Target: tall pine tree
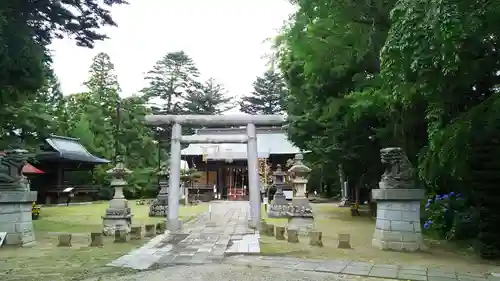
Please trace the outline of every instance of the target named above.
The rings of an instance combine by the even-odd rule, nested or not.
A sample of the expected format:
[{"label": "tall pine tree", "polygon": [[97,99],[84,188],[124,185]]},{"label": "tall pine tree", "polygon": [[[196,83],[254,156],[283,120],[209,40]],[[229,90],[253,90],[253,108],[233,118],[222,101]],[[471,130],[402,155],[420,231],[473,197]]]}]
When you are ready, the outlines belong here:
[{"label": "tall pine tree", "polygon": [[[195,80],[199,77],[199,72],[192,59],[183,51],[179,51],[169,53],[159,60],[149,72],[145,78],[149,85],[142,90],[144,97],[151,107],[153,113],[172,114],[180,113],[182,110],[182,103],[187,91],[194,89]],[[165,148],[166,153],[170,145],[170,128],[156,127],[155,132],[161,146]]]},{"label": "tall pine tree", "polygon": [[185,96],[186,91],[193,88],[194,81],[199,77],[199,72],[191,58],[183,51],[169,53],[161,59],[154,65],[153,70],[149,71],[145,79],[148,81],[149,85],[142,90],[146,99],[151,103],[154,103],[153,111],[160,111],[166,113],[175,113],[180,111],[182,98]]},{"label": "tall pine tree", "polygon": [[254,115],[259,114],[282,114],[284,111],[284,101],[287,91],[285,83],[280,74],[272,69],[270,69],[264,73],[264,77],[257,77],[257,78],[253,85],[254,91],[249,95],[243,97],[239,103],[241,112]]},{"label": "tall pine tree", "polygon": [[212,77],[203,83],[196,83],[194,88],[187,91],[182,107],[184,112],[188,114],[204,114],[202,115],[220,114],[229,110],[235,106],[231,104],[232,97],[228,97],[226,92],[223,86],[215,81]]}]

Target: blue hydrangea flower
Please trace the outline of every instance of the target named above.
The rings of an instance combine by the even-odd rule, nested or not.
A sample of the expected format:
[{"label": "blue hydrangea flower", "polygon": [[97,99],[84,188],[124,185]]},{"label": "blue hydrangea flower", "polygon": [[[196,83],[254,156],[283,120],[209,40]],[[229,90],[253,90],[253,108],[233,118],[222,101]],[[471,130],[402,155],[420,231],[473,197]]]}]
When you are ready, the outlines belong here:
[{"label": "blue hydrangea flower", "polygon": [[449,195],[446,194],[442,196],[442,200],[443,199],[445,200],[449,198]]},{"label": "blue hydrangea flower", "polygon": [[425,210],[429,210],[428,209],[430,205],[430,202],[428,202],[425,206]]},{"label": "blue hydrangea flower", "polygon": [[424,229],[428,229],[429,228],[429,224],[428,223],[424,223]]},{"label": "blue hydrangea flower", "polygon": [[451,196],[455,195],[455,192],[452,191],[452,193],[451,191],[449,195]]}]

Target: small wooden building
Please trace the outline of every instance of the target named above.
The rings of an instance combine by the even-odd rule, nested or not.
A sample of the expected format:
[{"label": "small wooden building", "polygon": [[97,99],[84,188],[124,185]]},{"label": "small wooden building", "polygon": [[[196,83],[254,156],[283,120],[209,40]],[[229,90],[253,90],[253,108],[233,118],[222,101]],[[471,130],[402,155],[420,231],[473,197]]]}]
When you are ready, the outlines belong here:
[{"label": "small wooden building", "polygon": [[70,191],[75,195],[72,201],[91,201],[97,199],[100,186],[94,185],[92,181],[93,177],[93,170],[96,165],[106,164],[111,162],[93,155],[80,143],[78,139],[53,135],[43,141],[45,142],[41,146],[41,151],[36,154],[34,164],[46,173],[31,178],[31,189],[38,191],[38,197],[37,202],[41,204],[54,204],[67,202],[66,201]]},{"label": "small wooden building", "polygon": [[[223,144],[191,144],[181,152],[182,157],[188,164],[191,168],[194,167],[200,172],[201,176],[190,189],[190,194],[200,194],[200,199],[210,200],[215,197],[213,193],[220,194],[221,199],[236,200],[248,200],[248,179],[247,148],[247,144],[233,144],[225,143]],[[288,159],[293,158],[295,154],[301,151],[290,142],[282,128],[270,127],[265,127],[261,128],[257,128],[257,144],[258,156],[260,160],[267,160],[273,172],[276,168],[276,165],[281,164],[284,168]],[[246,128],[206,128],[197,130],[196,135],[212,136],[246,134]]]}]

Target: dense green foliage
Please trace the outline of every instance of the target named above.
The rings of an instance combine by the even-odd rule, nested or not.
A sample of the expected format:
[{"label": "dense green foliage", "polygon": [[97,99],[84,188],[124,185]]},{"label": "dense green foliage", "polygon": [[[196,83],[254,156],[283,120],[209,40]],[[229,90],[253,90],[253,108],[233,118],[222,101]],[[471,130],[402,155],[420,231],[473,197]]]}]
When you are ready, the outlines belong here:
[{"label": "dense green foliage", "polygon": [[0,114],[1,127],[0,132],[0,143],[10,142],[20,134],[25,142],[31,142],[38,136],[34,133],[49,126],[51,116],[47,113],[47,109],[52,110],[55,106],[47,106],[46,101],[55,102],[59,98],[57,93],[52,91],[56,82],[50,69],[50,53],[47,47],[54,38],[61,38],[66,35],[74,39],[79,46],[93,47],[95,41],[102,40],[107,37],[99,32],[99,26],[116,25],[109,13],[109,6],[127,3],[122,0],[106,0],[103,5],[100,1],[91,0],[53,1],[46,0],[36,1],[26,1],[6,0],[0,2],[0,68],[0,103],[2,107]]},{"label": "dense green foliage", "polygon": [[[380,174],[378,149],[387,146],[402,146],[418,171],[419,185],[424,186],[432,194],[458,191],[462,193],[471,212],[478,212],[476,246],[482,257],[500,257],[500,243],[492,238],[500,236],[500,218],[494,206],[500,199],[497,183],[498,149],[496,145],[500,132],[497,125],[500,115],[498,110],[499,32],[495,27],[500,19],[500,3],[496,1],[441,1],[379,0],[364,2],[309,0],[296,0],[297,11],[276,39],[276,54],[290,91],[288,99],[289,135],[297,145],[312,152],[309,156],[315,167],[329,172],[341,163],[350,186],[360,190],[376,187]],[[338,189],[338,179],[335,173],[326,173],[324,177],[329,190]]]}]

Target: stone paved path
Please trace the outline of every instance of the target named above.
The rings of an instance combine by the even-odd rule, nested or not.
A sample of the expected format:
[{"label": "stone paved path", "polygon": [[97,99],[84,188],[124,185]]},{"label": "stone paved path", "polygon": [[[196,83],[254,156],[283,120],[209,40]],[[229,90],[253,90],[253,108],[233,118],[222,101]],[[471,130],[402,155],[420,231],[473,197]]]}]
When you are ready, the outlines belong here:
[{"label": "stone paved path", "polygon": [[344,274],[370,277],[420,281],[500,281],[498,274],[492,274],[484,273],[482,274],[469,272],[465,269],[462,271],[458,271],[439,268],[429,268],[411,265],[400,266],[396,265],[373,264],[364,262],[335,260],[331,261],[327,260],[321,260],[303,259],[287,257],[245,256],[240,255],[227,258],[224,262],[230,264],[266,268],[270,267],[275,268],[281,268],[285,269],[328,273],[335,274]]},{"label": "stone paved path", "polygon": [[225,253],[260,253],[259,238],[259,232],[248,228],[249,202],[236,202],[218,201],[211,203],[211,213],[202,214],[195,220],[185,225],[181,231],[175,233],[167,232],[163,235],[159,235],[140,248],[129,253],[108,264],[110,266],[123,267],[137,269],[147,269],[156,264],[158,266],[185,264],[200,264],[221,262],[224,258]]},{"label": "stone paved path", "polygon": [[130,281],[134,280],[147,281],[162,281],[166,280],[173,281],[210,281],[214,280],[221,281],[362,281],[387,281],[380,278],[364,277],[307,271],[299,271],[277,268],[268,268],[252,267],[224,264],[207,264],[205,265],[169,267],[157,270],[142,272],[126,276],[103,276],[85,280],[86,281]]},{"label": "stone paved path", "polygon": [[[222,277],[218,280],[347,280],[352,277],[359,276],[364,280],[377,280],[381,278],[418,281],[500,281],[498,274],[481,274],[469,272],[465,269],[461,271],[439,268],[431,268],[409,265],[399,266],[395,265],[373,264],[359,261],[327,260],[313,260],[288,257],[271,257],[255,256],[260,253],[259,242],[259,233],[246,227],[250,208],[248,202],[211,202],[212,210],[211,217],[207,212],[184,226],[182,231],[175,233],[165,233],[154,238],[142,247],[131,252],[107,265],[111,266],[131,268],[140,270],[152,268],[168,268],[142,273],[128,279],[119,280],[163,280],[168,276],[169,280],[185,280],[181,273],[178,279],[170,277],[186,265],[191,265],[188,272],[196,271],[202,268],[241,268],[236,272]],[[287,278],[275,278],[271,275],[262,275],[262,278],[246,277],[247,271],[255,272],[272,271],[291,273]],[[205,274],[202,279],[189,275],[191,280],[208,280],[213,278]],[[240,255],[252,253],[255,255]]]}]

